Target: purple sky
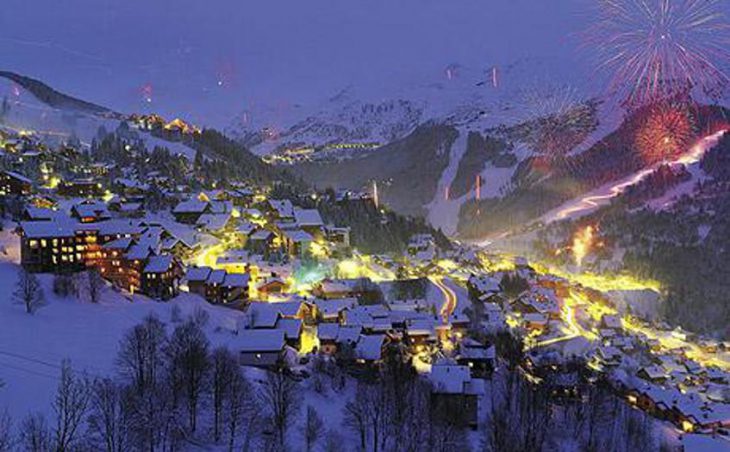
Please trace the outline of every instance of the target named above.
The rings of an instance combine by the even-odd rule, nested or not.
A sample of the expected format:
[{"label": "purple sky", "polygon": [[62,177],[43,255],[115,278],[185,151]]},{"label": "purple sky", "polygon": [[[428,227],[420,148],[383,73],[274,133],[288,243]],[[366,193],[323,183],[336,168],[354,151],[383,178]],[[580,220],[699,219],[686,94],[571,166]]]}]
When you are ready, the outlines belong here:
[{"label": "purple sky", "polygon": [[[3,56],[2,68],[37,77],[66,92],[127,112],[151,107],[169,116],[179,114],[201,122],[220,123],[241,110],[265,103],[269,105],[315,102],[350,84],[374,91],[383,86],[399,86],[413,80],[437,80],[448,63],[482,67],[493,64],[506,64],[524,57],[558,57],[579,60],[572,35],[582,28],[586,0],[210,0],[124,0],[4,0],[0,17],[0,52]],[[145,105],[141,89],[146,83],[152,86],[153,105]]]}]

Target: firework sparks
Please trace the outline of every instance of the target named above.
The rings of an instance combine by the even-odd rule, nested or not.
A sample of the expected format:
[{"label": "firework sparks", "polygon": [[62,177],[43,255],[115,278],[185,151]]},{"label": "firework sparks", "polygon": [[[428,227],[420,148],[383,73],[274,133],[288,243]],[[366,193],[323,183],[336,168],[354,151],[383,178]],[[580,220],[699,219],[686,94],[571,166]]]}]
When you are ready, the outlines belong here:
[{"label": "firework sparks", "polygon": [[730,28],[724,17],[720,0],[599,0],[597,11],[597,22],[586,32],[587,42],[599,61],[599,69],[614,75],[610,88],[624,96],[628,106],[633,107],[644,105],[697,89],[703,94],[714,98],[722,94],[728,80],[723,68],[729,60]]},{"label": "firework sparks", "polygon": [[692,116],[688,107],[684,105],[668,103],[662,103],[648,108],[647,112],[642,112],[642,116],[635,135],[635,145],[643,157],[648,161],[652,162],[678,156],[686,150],[694,136],[694,130]]},{"label": "firework sparks", "polygon": [[151,103],[153,98],[153,87],[151,83],[145,83],[140,89],[141,94],[144,101],[148,103]]}]

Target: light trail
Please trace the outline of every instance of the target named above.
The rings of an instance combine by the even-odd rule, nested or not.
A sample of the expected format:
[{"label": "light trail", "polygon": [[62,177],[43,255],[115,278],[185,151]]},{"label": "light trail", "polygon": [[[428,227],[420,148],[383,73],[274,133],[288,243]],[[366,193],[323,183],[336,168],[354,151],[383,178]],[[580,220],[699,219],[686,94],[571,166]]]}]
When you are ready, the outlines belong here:
[{"label": "light trail", "polygon": [[[661,165],[668,162],[662,162],[640,171],[627,178],[606,187],[600,188],[592,193],[559,209],[555,213],[546,215],[545,224],[558,220],[575,217],[579,214],[586,214],[600,207],[608,204],[610,200],[619,196],[628,188],[640,182],[653,172]],[[690,165],[699,162],[706,152],[715,146],[728,129],[724,129],[701,139],[684,154],[675,160],[667,163],[671,165]]]},{"label": "light trail", "polygon": [[439,288],[442,293],[444,297],[445,301],[440,310],[440,314],[446,321],[452,315],[456,308],[458,302],[458,298],[455,292],[451,288],[446,285],[441,277],[432,276],[428,278],[435,286]]}]

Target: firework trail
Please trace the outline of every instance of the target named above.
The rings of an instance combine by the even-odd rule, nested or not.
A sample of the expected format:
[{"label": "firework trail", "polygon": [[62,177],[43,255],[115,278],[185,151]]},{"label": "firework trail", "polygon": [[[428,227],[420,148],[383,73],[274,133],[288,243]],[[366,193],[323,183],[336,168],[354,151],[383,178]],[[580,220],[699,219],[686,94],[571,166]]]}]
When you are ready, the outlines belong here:
[{"label": "firework trail", "polygon": [[596,21],[585,33],[585,47],[596,57],[599,70],[613,76],[609,88],[622,96],[628,107],[634,108],[671,98],[679,94],[690,94],[692,90],[714,99],[722,95],[729,79],[724,69],[729,61],[730,27],[722,10],[722,0],[599,0],[595,13]]}]

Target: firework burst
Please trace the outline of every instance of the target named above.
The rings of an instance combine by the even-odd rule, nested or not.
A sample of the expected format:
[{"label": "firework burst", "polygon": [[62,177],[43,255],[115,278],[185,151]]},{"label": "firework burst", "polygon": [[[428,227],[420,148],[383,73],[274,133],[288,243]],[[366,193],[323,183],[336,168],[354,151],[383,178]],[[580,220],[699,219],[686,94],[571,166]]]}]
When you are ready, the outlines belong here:
[{"label": "firework burst", "polygon": [[687,149],[695,135],[693,115],[690,108],[686,105],[674,103],[662,103],[647,108],[641,114],[635,137],[636,148],[647,161],[654,162],[677,156]]},{"label": "firework burst", "polygon": [[518,105],[513,112],[517,125],[513,129],[518,138],[528,144],[532,150],[551,158],[560,158],[565,156],[584,140],[596,128],[596,111],[597,105],[592,101],[585,100],[577,89],[569,85],[536,84],[521,90],[518,95]]},{"label": "firework burst", "polygon": [[722,11],[722,0],[599,0],[596,14],[598,19],[586,34],[587,47],[597,58],[601,70],[613,75],[611,89],[623,95],[628,106],[635,107],[654,103],[684,93],[688,94],[694,89],[705,96],[716,98],[722,95],[729,79],[723,69],[729,61],[730,28]]}]

